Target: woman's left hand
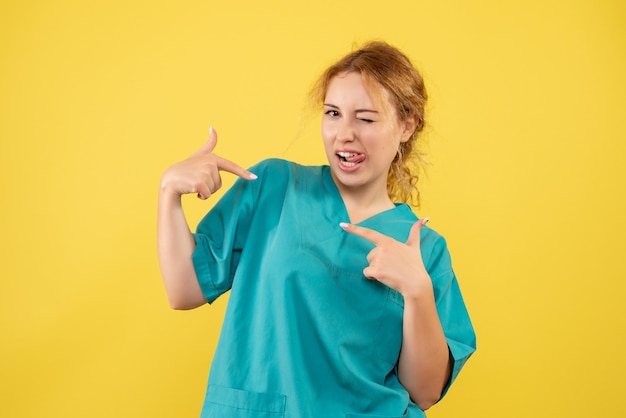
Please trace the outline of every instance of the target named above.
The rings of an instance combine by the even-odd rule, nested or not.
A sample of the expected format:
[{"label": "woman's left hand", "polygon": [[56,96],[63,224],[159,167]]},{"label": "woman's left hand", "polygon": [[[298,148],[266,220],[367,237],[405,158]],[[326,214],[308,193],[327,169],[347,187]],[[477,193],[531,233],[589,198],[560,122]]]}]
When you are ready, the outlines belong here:
[{"label": "woman's left hand", "polygon": [[425,218],[416,222],[411,229],[407,241],[403,243],[371,229],[351,224],[341,223],[340,225],[345,231],[363,238],[373,243],[375,247],[367,256],[368,266],[364,268],[363,273],[366,277],[380,282],[397,291],[405,297],[410,296],[418,299],[425,294],[432,296],[432,283],[423,263],[420,246],[420,233],[423,226],[429,219]]}]

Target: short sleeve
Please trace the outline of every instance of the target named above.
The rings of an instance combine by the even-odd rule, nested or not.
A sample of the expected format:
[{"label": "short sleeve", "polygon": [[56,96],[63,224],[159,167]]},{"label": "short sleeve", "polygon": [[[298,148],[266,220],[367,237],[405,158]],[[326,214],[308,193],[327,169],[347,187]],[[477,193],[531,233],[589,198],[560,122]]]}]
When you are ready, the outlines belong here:
[{"label": "short sleeve", "polygon": [[257,197],[255,181],[249,181],[239,178],[199,223],[196,231],[193,235],[196,244],[196,248],[192,257],[197,277],[206,300],[210,303],[231,288],[233,279],[247,236],[254,210],[253,210]]},{"label": "short sleeve", "polygon": [[452,365],[450,378],[442,393],[443,397],[458,375],[465,363],[476,349],[476,336],[459,287],[458,281],[452,268],[450,255],[444,237],[440,237],[434,244],[426,266],[433,282],[436,306],[449,349]]}]

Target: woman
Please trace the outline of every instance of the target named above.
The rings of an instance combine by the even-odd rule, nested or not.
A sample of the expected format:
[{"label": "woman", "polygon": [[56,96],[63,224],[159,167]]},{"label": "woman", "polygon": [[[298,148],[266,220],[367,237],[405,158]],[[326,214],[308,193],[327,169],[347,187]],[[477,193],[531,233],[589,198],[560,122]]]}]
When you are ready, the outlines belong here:
[{"label": "woman", "polygon": [[[324,73],[313,90],[313,96],[323,108],[321,131],[329,165],[312,167],[276,159],[263,161],[248,171],[214,153],[218,135],[212,128],[210,140],[191,157],[169,168],[163,175],[159,197],[158,243],[160,265],[170,304],[175,309],[194,309],[230,290],[230,299],[210,374],[202,417],[424,417],[424,411],[441,398],[475,348],[475,336],[451,264],[445,240],[416,217],[405,201],[419,197],[415,188],[417,177],[414,171],[416,141],[424,125],[426,94],[421,76],[401,52],[385,43],[373,42],[343,58]],[[190,233],[181,205],[181,194],[194,193],[205,200],[221,186],[220,170],[241,177],[199,224],[195,234]]]}]

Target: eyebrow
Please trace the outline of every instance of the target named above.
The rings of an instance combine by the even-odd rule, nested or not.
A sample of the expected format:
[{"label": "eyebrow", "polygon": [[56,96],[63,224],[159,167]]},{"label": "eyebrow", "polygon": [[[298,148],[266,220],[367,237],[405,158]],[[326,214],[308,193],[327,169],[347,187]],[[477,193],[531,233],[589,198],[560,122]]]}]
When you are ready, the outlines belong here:
[{"label": "eyebrow", "polygon": [[[364,113],[362,112],[374,113],[378,114],[379,113],[377,110],[367,109],[357,109],[356,108],[355,113]],[[324,106],[330,107],[332,108],[339,109],[339,107],[335,105],[328,103],[324,103]]]}]

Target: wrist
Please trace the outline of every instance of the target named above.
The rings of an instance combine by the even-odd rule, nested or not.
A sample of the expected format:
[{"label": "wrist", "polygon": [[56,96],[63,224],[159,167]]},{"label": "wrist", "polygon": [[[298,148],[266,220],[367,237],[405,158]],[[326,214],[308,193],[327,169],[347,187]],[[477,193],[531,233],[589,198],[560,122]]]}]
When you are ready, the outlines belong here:
[{"label": "wrist", "polygon": [[175,187],[174,183],[175,179],[172,179],[172,175],[169,174],[169,169],[164,172],[161,178],[160,183],[160,188],[159,193],[163,196],[170,196],[174,198],[179,198],[183,194]]},{"label": "wrist", "polygon": [[434,291],[430,277],[425,271],[416,278],[409,281],[407,285],[403,289],[399,290],[405,301],[406,302],[418,302],[427,298],[434,301]]},{"label": "wrist", "polygon": [[164,177],[161,181],[159,191],[159,201],[163,204],[181,204],[182,194],[177,191]]}]

